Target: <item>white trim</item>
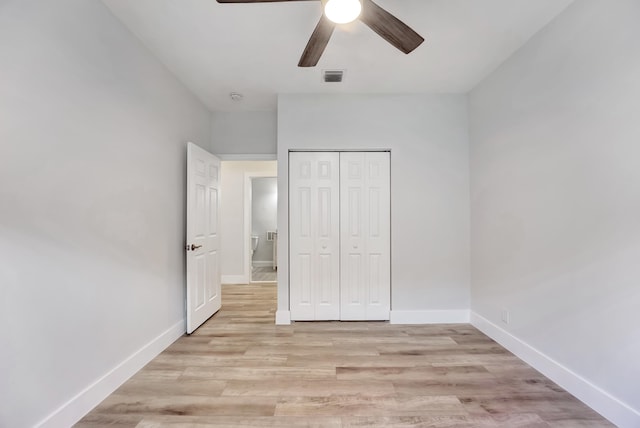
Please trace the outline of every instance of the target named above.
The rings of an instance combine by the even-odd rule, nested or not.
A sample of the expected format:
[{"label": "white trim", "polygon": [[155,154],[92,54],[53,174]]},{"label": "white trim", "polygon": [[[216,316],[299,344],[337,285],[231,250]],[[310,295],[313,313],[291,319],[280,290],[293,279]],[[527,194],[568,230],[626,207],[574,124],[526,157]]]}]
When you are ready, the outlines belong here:
[{"label": "white trim", "polygon": [[222,275],[221,278],[221,283],[224,284],[247,284],[250,282],[248,276],[243,274],[244,275]]},{"label": "white trim", "polygon": [[36,425],[36,427],[55,427],[72,426],[77,422],[149,362],[185,333],[186,329],[185,320],[181,320],[152,340],[69,400]]},{"label": "white trim", "polygon": [[422,310],[404,311],[392,310],[390,313],[390,324],[437,324],[460,323],[469,323],[469,310]]},{"label": "white trim", "polygon": [[275,324],[278,325],[287,325],[291,324],[291,315],[290,311],[278,310],[277,312],[276,310],[275,320]]},{"label": "white trim", "polygon": [[471,312],[471,324],[537,370],[546,376],[600,414],[619,427],[640,427],[640,412],[610,394],[579,375],[495,324],[474,312]]},{"label": "white trim", "polygon": [[217,154],[220,160],[225,161],[268,161],[277,160],[277,154]]}]

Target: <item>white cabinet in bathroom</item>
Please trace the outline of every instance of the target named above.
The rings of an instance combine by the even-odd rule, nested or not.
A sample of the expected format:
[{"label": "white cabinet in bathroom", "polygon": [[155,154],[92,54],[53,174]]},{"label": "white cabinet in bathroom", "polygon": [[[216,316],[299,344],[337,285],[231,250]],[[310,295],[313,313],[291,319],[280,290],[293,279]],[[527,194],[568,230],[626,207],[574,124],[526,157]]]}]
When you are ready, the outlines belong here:
[{"label": "white cabinet in bathroom", "polygon": [[289,200],[290,308],[292,320],[389,320],[390,307],[390,152],[291,152],[289,158]]}]

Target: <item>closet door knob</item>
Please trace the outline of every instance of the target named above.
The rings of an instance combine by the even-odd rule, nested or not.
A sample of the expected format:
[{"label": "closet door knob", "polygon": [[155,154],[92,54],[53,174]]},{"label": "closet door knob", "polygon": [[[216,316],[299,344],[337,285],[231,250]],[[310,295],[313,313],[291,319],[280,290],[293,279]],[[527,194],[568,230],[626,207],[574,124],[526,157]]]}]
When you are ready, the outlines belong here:
[{"label": "closet door knob", "polygon": [[358,248],[358,244],[353,244],[353,249],[357,249]]}]

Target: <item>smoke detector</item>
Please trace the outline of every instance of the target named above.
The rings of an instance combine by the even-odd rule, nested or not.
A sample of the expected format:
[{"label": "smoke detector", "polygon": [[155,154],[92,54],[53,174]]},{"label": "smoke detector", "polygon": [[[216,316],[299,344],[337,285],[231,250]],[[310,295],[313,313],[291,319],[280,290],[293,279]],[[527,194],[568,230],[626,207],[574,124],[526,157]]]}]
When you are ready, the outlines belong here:
[{"label": "smoke detector", "polygon": [[242,100],[243,99],[243,95],[239,93],[235,92],[232,92],[229,94],[231,99],[236,102],[238,102]]},{"label": "smoke detector", "polygon": [[322,77],[324,82],[327,83],[340,83],[343,81],[344,73],[345,70],[323,70],[322,73]]}]

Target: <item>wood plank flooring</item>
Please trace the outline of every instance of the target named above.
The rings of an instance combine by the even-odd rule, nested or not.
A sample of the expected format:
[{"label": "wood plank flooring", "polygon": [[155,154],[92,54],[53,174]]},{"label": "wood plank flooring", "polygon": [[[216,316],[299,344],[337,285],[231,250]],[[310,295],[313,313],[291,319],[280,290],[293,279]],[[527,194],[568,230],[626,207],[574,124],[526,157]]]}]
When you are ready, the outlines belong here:
[{"label": "wood plank flooring", "polygon": [[551,381],[534,370],[470,325],[411,326],[372,322],[333,322],[295,323],[289,326],[274,326],[276,302],[275,285],[224,285],[223,290],[223,308],[192,335],[180,338],[78,423],[76,427],[131,427],[144,428],[167,427],[414,427],[608,427],[612,425]]}]

